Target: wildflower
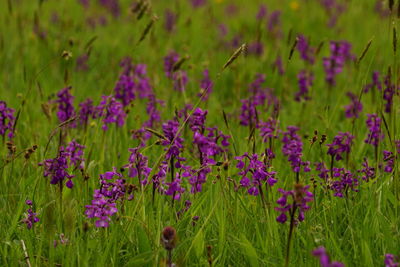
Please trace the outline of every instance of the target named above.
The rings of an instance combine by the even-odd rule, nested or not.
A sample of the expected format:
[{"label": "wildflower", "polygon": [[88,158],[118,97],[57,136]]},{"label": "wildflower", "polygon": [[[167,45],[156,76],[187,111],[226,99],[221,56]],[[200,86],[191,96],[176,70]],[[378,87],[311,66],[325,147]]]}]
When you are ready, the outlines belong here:
[{"label": "wildflower", "polygon": [[[297,219],[294,223],[302,222],[305,218],[303,214],[311,208],[307,203],[313,201],[313,194],[308,190],[310,186],[304,186],[300,184],[296,184],[294,190],[286,191],[281,188],[277,191],[283,195],[277,200],[278,207],[274,208],[281,214],[275,219],[280,223],[286,223],[288,216],[294,216],[297,209],[298,213]],[[288,200],[289,196],[292,200],[290,203]]]},{"label": "wildflower", "polygon": [[79,124],[85,126],[83,127],[87,127],[88,122],[90,117],[91,117],[94,115],[95,109],[94,111],[93,100],[89,98],[79,104],[80,109],[79,110]]},{"label": "wildflower", "polygon": [[260,6],[256,16],[256,19],[259,21],[263,20],[266,17],[267,13],[267,9],[266,5],[263,4],[261,5]]},{"label": "wildflower", "polygon": [[5,101],[0,101],[0,135],[4,137],[8,131],[7,135],[9,139],[13,138],[14,134],[14,128],[15,118],[14,114],[15,110],[11,108],[7,107],[7,105]]},{"label": "wildflower", "polygon": [[[259,195],[261,189],[263,184],[267,184],[272,187],[277,181],[275,177],[276,172],[272,171],[268,171],[266,166],[263,162],[259,160],[260,156],[256,154],[250,156],[246,153],[243,155],[234,158],[239,161],[236,166],[240,170],[239,175],[242,177],[240,183],[242,187],[248,188],[248,193],[255,196]],[[249,161],[248,165],[245,164],[245,159],[248,159]]]},{"label": "wildflower", "polygon": [[394,167],[394,160],[395,158],[393,152],[385,150],[383,152],[383,161],[386,163],[384,169],[385,172],[390,173],[393,171]]},{"label": "wildflower", "polygon": [[282,151],[283,154],[288,157],[288,161],[291,163],[292,169],[295,173],[299,173],[301,171],[301,167],[304,166],[304,171],[306,172],[310,171],[309,162],[304,162],[301,160],[303,147],[303,144],[300,137],[297,135],[298,127],[292,126],[288,126],[287,131],[283,133],[283,137],[282,140],[283,144]]},{"label": "wildflower", "polygon": [[335,135],[333,142],[330,144],[326,144],[329,148],[327,153],[333,157],[338,161],[342,159],[342,154],[344,153],[349,154],[351,150],[351,146],[354,138],[355,137],[348,132],[339,132],[339,133],[336,137]]},{"label": "wildflower", "polygon": [[311,99],[309,95],[309,89],[313,84],[314,79],[314,75],[312,72],[308,72],[304,70],[303,70],[299,72],[297,76],[298,79],[299,91],[296,93],[295,98],[296,101],[301,101],[301,99],[308,100],[310,100]]},{"label": "wildflower", "polygon": [[330,50],[331,54],[330,57],[323,57],[323,64],[326,75],[326,81],[330,86],[334,86],[336,83],[335,77],[343,71],[344,64],[348,61],[353,59],[355,57],[351,53],[351,44],[345,41],[330,41]]},{"label": "wildflower", "polygon": [[299,35],[297,38],[298,42],[296,47],[300,54],[301,58],[301,59],[310,64],[314,64],[315,60],[315,54],[316,50],[315,48],[310,46],[308,41],[304,35]]},{"label": "wildflower", "polygon": [[207,101],[209,97],[212,92],[213,88],[213,83],[211,79],[210,78],[208,69],[205,69],[203,72],[203,78],[201,81],[200,86],[201,90],[199,94],[197,95],[200,97],[203,95],[202,101]]},{"label": "wildflower", "polygon": [[84,164],[83,151],[83,149],[86,147],[73,140],[72,140],[65,149],[65,150],[68,154],[68,157],[70,161],[70,164],[74,165],[76,168],[83,169]]},{"label": "wildflower", "polygon": [[364,87],[364,91],[366,94],[369,90],[377,88],[380,92],[382,89],[382,84],[380,80],[380,73],[378,71],[374,71],[372,75],[372,82],[368,84]]},{"label": "wildflower", "polygon": [[[73,101],[74,97],[71,95],[70,91],[72,87],[66,87],[58,92],[57,94],[58,100],[57,98],[56,103],[58,103],[58,110],[57,115],[61,123],[62,122],[67,121],[75,116],[75,110],[73,105]],[[75,127],[75,123],[71,123],[70,125],[71,127]]]},{"label": "wildflower", "polygon": [[271,140],[278,137],[277,121],[271,117],[265,122],[260,122],[259,125],[260,131],[260,135],[262,138],[263,142],[268,142],[266,141]]},{"label": "wildflower", "polygon": [[164,26],[165,30],[169,33],[173,32],[174,29],[176,24],[177,18],[177,16],[172,10],[168,9],[165,12],[165,19]]},{"label": "wildflower", "polygon": [[358,171],[358,172],[364,174],[360,177],[365,181],[367,182],[371,179],[375,178],[375,168],[369,166],[367,158],[364,158],[364,160],[362,164],[363,168],[359,170]]},{"label": "wildflower", "polygon": [[123,109],[123,105],[114,98],[115,97],[109,96],[102,96],[102,99],[100,103],[96,108],[95,106],[95,116],[93,117],[101,117],[103,123],[102,128],[104,131],[108,130],[108,124],[114,123],[118,125],[116,126],[122,127],[125,122],[126,113],[125,113]]},{"label": "wildflower", "polygon": [[47,159],[38,165],[44,167],[44,177],[51,177],[50,184],[56,185],[57,184],[62,184],[67,178],[66,186],[71,189],[73,186],[72,178],[75,176],[68,173],[68,159],[70,155],[63,147],[60,147],[57,157],[51,159]]},{"label": "wildflower", "polygon": [[394,262],[399,260],[399,257],[394,256],[396,255],[390,254],[385,254],[385,259],[384,261],[385,267],[398,267],[400,266],[400,262]]},{"label": "wildflower", "polygon": [[320,266],[323,267],[344,267],[344,264],[336,261],[335,262],[331,262],[330,258],[325,248],[321,246],[313,250],[312,254],[314,255],[312,256],[318,257],[320,261]]},{"label": "wildflower", "polygon": [[370,144],[371,144],[376,147],[379,143],[384,137],[384,135],[381,131],[381,119],[375,114],[367,114],[368,118],[366,122],[367,126],[369,127],[369,131],[368,136],[364,141],[365,143]]},{"label": "wildflower", "polygon": [[138,177],[140,183],[144,185],[148,184],[148,177],[152,169],[148,167],[148,158],[141,153],[139,152],[139,148],[137,147],[135,148],[131,148],[128,150],[132,153],[131,154],[129,158],[129,164],[125,165],[124,168],[128,168],[129,172],[129,177],[133,178]]},{"label": "wildflower", "polygon": [[351,103],[350,104],[345,106],[345,114],[346,118],[357,118],[359,117],[359,113],[363,110],[363,106],[361,102],[358,100],[357,96],[350,92],[349,91],[346,95],[351,99]]},{"label": "wildflower", "polygon": [[26,200],[26,202],[25,202],[29,207],[26,214],[26,219],[25,217],[22,221],[26,224],[27,228],[27,229],[31,229],[35,223],[39,222],[40,220],[35,212],[33,212],[33,202],[30,200]]}]

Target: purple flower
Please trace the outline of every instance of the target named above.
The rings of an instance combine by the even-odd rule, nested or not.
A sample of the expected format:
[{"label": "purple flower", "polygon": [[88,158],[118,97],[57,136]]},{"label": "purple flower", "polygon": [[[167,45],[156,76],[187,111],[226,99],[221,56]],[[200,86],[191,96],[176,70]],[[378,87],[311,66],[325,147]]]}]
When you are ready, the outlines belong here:
[{"label": "purple flower", "polygon": [[84,126],[86,129],[90,116],[91,118],[94,114],[95,110],[94,111],[93,100],[89,98],[79,104],[79,124]]},{"label": "purple flower", "polygon": [[350,92],[349,91],[346,95],[351,99],[351,103],[350,104],[345,106],[345,114],[346,118],[357,118],[359,117],[359,113],[361,113],[363,109],[363,105],[362,104],[358,99],[356,95]]},{"label": "purple flower", "polygon": [[312,255],[319,258],[321,267],[344,267],[344,264],[339,262],[331,262],[330,258],[325,248],[321,246],[313,250]]},{"label": "purple flower", "polygon": [[84,163],[85,159],[84,161],[83,154],[84,154],[83,149],[86,147],[82,145],[73,140],[74,141],[71,141],[65,149],[65,150],[68,154],[69,160],[70,160],[70,164],[74,165],[76,168],[83,169]]},{"label": "purple flower", "polygon": [[352,135],[348,132],[342,133],[344,132],[339,132],[339,133],[336,137],[335,135],[333,142],[330,144],[326,144],[329,148],[327,153],[333,157],[338,161],[342,159],[343,159],[342,154],[344,153],[349,154],[351,150],[351,146],[353,142],[354,136]]},{"label": "purple flower", "polygon": [[288,159],[294,172],[297,173],[301,171],[301,167],[304,166],[304,171],[309,173],[310,169],[309,166],[309,162],[304,162],[301,160],[302,154],[303,144],[300,137],[297,135],[298,127],[292,126],[288,126],[287,131],[283,133],[282,143],[283,142],[282,152]]},{"label": "purple flower", "polygon": [[28,229],[32,229],[35,223],[39,222],[40,220],[35,212],[33,212],[33,202],[30,200],[26,200],[26,204],[30,207],[29,208],[26,213],[26,217],[21,221],[24,222],[26,224],[27,228]]},{"label": "purple flower", "polygon": [[396,255],[390,254],[385,254],[385,259],[384,261],[385,267],[398,267],[400,266],[400,262],[395,262],[398,261],[399,261],[399,257],[394,256]]},{"label": "purple flower", "polygon": [[385,163],[384,171],[388,173],[391,173],[393,171],[394,167],[394,161],[395,157],[393,153],[394,152],[384,150],[383,153],[383,160]]},{"label": "purple flower", "polygon": [[7,105],[5,101],[0,101],[0,135],[4,137],[8,131],[7,135],[9,139],[13,138],[14,134],[14,128],[15,118],[14,114],[15,110],[11,108],[7,107]]},{"label": "purple flower", "polygon": [[172,158],[177,159],[178,161],[175,165],[176,168],[180,168],[181,166],[180,162],[185,160],[186,159],[179,157],[179,156],[183,148],[183,144],[184,140],[180,137],[180,132],[178,136],[179,124],[176,120],[170,120],[165,123],[163,123],[162,128],[165,138],[161,143],[164,146],[169,146],[164,149],[167,151],[166,155],[166,159],[168,160]]},{"label": "purple flower", "polygon": [[164,57],[164,70],[167,78],[172,79],[173,79],[173,74],[174,74],[173,70],[175,65],[179,60],[180,57],[179,54],[173,51],[168,54],[168,55]]},{"label": "purple flower", "polygon": [[[308,190],[310,186],[304,186],[300,184],[296,184],[294,190],[286,191],[280,188],[277,191],[283,195],[276,201],[279,207],[275,207],[276,211],[280,212],[279,216],[275,219],[280,223],[285,223],[290,216],[294,216],[297,209],[298,213],[297,220],[295,220],[295,224],[297,224],[305,219],[304,213],[310,209],[308,202],[313,201],[313,194]],[[289,196],[291,199],[291,201],[288,200]]]},{"label": "purple flower", "polygon": [[325,10],[329,17],[328,24],[327,22],[328,27],[332,27],[331,28],[335,26],[340,15],[346,10],[346,6],[340,3],[335,0],[320,0],[320,2],[322,6]]},{"label": "purple flower", "polygon": [[267,13],[267,9],[266,5],[263,4],[261,5],[260,6],[256,16],[256,19],[260,21],[264,19],[266,17]]},{"label": "purple flower", "polygon": [[129,173],[129,177],[133,178],[138,177],[139,181],[142,185],[146,185],[148,182],[148,178],[151,171],[151,168],[148,167],[148,158],[141,153],[140,154],[139,149],[138,147],[136,148],[131,148],[128,150],[132,153],[131,154],[129,158],[129,164],[125,165],[124,168],[127,168]]},{"label": "purple flower", "polygon": [[193,8],[198,8],[205,5],[207,2],[206,0],[191,0],[191,5],[192,3]]},{"label": "purple flower", "polygon": [[115,17],[116,17],[120,16],[121,12],[119,2],[118,0],[98,0],[99,4],[101,5],[105,8]]},{"label": "purple flower", "polygon": [[385,106],[385,112],[387,113],[391,113],[392,108],[393,104],[393,97],[396,92],[396,84],[392,84],[392,82],[391,73],[389,72],[384,81],[385,88],[383,92],[383,98],[386,103]]},{"label": "purple flower", "polygon": [[315,162],[316,170],[317,171],[319,172],[318,176],[323,179],[324,179],[325,183],[328,180],[329,176],[329,169],[327,169],[325,164],[322,162],[317,162],[316,164]]},{"label": "purple flower", "polygon": [[369,129],[368,137],[364,140],[365,143],[370,144],[371,144],[376,147],[379,143],[384,138],[384,134],[381,131],[381,119],[375,114],[367,114],[368,118],[366,122],[367,125]]},{"label": "purple flower", "polygon": [[305,70],[303,70],[299,72],[297,76],[298,80],[299,90],[295,95],[295,100],[299,102],[302,100],[300,99],[309,100],[311,99],[309,95],[309,89],[313,84],[314,79],[314,75],[312,72],[308,72]]},{"label": "purple flower", "polygon": [[278,74],[282,76],[285,72],[285,70],[283,66],[282,57],[279,55],[278,54],[273,64],[273,68],[278,70]]},{"label": "purple flower", "polygon": [[276,10],[271,13],[270,14],[269,19],[268,17],[267,28],[268,32],[272,34],[275,37],[279,37],[282,35],[280,27],[279,27],[281,23],[281,12],[280,10]]},{"label": "purple flower", "polygon": [[277,121],[271,117],[265,122],[260,122],[259,125],[260,131],[260,135],[262,138],[263,142],[268,142],[268,141],[278,137],[279,130],[277,128]]},{"label": "purple flower", "polygon": [[170,182],[171,183],[166,183],[167,188],[165,192],[166,196],[167,195],[173,196],[173,199],[176,200],[180,200],[181,196],[182,193],[186,191],[185,190],[181,185],[182,181],[179,177],[179,173],[176,173],[177,177],[175,177],[174,181]]},{"label": "purple flower", "polygon": [[102,96],[102,99],[100,103],[96,108],[95,106],[95,118],[100,117],[102,118],[102,122],[103,122],[102,128],[104,131],[108,130],[108,125],[114,122],[117,126],[122,127],[125,122],[126,113],[124,111],[122,103],[118,102],[114,97],[110,96]]},{"label": "purple flower", "polygon": [[255,55],[259,57],[263,54],[264,50],[264,46],[262,42],[260,41],[255,41],[248,44],[247,50],[248,54],[250,54]]},{"label": "purple flower", "polygon": [[203,111],[202,109],[198,108],[196,108],[189,119],[189,125],[190,127],[193,132],[199,132],[203,133],[205,129],[205,124],[206,118],[208,111],[206,110]]},{"label": "purple flower", "polygon": [[89,54],[87,53],[83,53],[83,54],[78,57],[77,56],[76,63],[76,70],[79,71],[86,71],[90,68],[89,67],[87,63],[89,59]]},{"label": "purple flower", "polygon": [[316,50],[315,48],[310,46],[308,42],[308,41],[304,35],[299,35],[297,38],[298,42],[296,47],[299,52],[302,59],[303,60],[307,63],[314,64],[315,60],[315,54]]},{"label": "purple flower", "polygon": [[202,101],[207,101],[209,97],[209,96],[212,92],[213,88],[213,83],[211,79],[210,78],[208,69],[205,69],[203,72],[203,78],[201,81],[200,86],[201,90],[199,94],[197,95],[200,97],[204,94]]},{"label": "purple flower", "polygon": [[346,62],[354,59],[354,55],[351,54],[351,44],[345,41],[330,41],[330,50],[331,54],[330,57],[323,57],[323,64],[326,75],[326,82],[331,86],[335,86],[336,82],[335,78],[337,74],[341,73]]},{"label": "purple flower", "polygon": [[165,12],[165,19],[164,26],[165,30],[169,33],[173,32],[174,29],[176,24],[177,19],[177,15],[172,10],[168,9]]},{"label": "purple flower", "polygon": [[[58,105],[58,110],[57,115],[61,123],[62,122],[67,121],[75,116],[75,110],[73,104],[74,97],[70,94],[70,91],[72,87],[67,87],[65,88],[60,90],[57,94],[58,100],[57,98],[56,102]],[[77,125],[74,123],[69,123],[70,127],[74,127]]]},{"label": "purple flower", "polygon": [[365,181],[367,182],[371,179],[375,178],[375,168],[369,166],[368,161],[365,157],[364,160],[362,164],[363,168],[357,171],[362,174],[361,178]]},{"label": "purple flower", "polygon": [[332,171],[333,175],[332,179],[336,179],[330,182],[329,189],[333,191],[334,191],[334,196],[342,198],[343,197],[345,192],[347,194],[349,188],[353,191],[358,192],[359,181],[358,180],[351,172],[346,170],[343,168],[333,168]]},{"label": "purple flower", "polygon": [[[85,208],[86,208],[85,215],[89,218],[97,218],[95,223],[96,227],[100,227],[104,228],[108,227],[111,220],[111,216],[118,212],[117,206],[117,202],[125,197],[126,189],[125,180],[121,179],[122,175],[114,170],[113,170],[100,175],[100,189],[94,190],[93,200],[91,205],[86,205]],[[133,199],[133,197],[129,197],[128,200]],[[113,180],[116,176],[118,178],[113,181]]]},{"label": "purple flower", "polygon": [[[256,196],[260,194],[261,189],[264,184],[267,185],[267,184],[271,187],[278,181],[275,177],[276,172],[267,170],[267,166],[261,161],[259,159],[263,155],[254,154],[250,156],[246,153],[243,155],[234,158],[239,161],[236,166],[240,171],[239,174],[242,177],[240,182],[241,186],[247,188],[250,195]],[[248,160],[248,164],[244,163]]]},{"label": "purple flower", "polygon": [[369,90],[377,88],[380,92],[382,89],[382,82],[380,80],[380,73],[378,71],[374,71],[372,75],[372,82],[368,84],[364,87],[364,91],[366,94]]},{"label": "purple flower", "polygon": [[47,159],[40,163],[39,162],[39,166],[44,166],[44,177],[51,177],[50,184],[54,185],[59,184],[63,184],[64,180],[68,179],[66,186],[71,189],[73,187],[73,183],[71,179],[75,176],[68,173],[68,161],[70,154],[66,151],[65,151],[63,147],[60,147],[57,157],[51,159]]}]

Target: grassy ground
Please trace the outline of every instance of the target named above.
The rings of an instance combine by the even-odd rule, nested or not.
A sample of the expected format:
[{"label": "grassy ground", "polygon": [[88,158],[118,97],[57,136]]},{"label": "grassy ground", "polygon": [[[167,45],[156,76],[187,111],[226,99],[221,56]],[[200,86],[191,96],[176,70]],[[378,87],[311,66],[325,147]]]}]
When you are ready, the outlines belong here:
[{"label": "grassy ground", "polygon": [[[78,1],[0,1],[0,98],[18,114],[13,143],[17,148],[14,154],[8,153],[6,136],[0,148],[0,212],[1,266],[27,265],[28,259],[33,266],[157,266],[165,264],[167,253],[160,243],[161,231],[170,224],[177,230],[178,242],[172,258],[178,266],[206,266],[210,257],[214,266],[284,266],[290,225],[276,222],[278,188],[292,189],[296,177],[281,150],[282,143],[278,138],[274,144],[276,157],[271,168],[277,172],[278,183],[265,192],[265,203],[257,196],[248,195],[246,188],[235,189],[230,179],[240,182],[235,157],[247,152],[263,153],[268,145],[262,142],[257,128],[251,141],[249,128],[239,125],[240,100],[249,96],[248,87],[258,72],[266,75],[266,85],[279,100],[279,128],[285,130],[288,125],[298,125],[303,144],[303,159],[311,162],[313,171],[299,174],[301,183],[311,185],[314,199],[304,221],[295,226],[291,245],[290,266],[318,266],[318,260],[310,254],[317,246],[324,246],[334,260],[341,261],[347,266],[383,266],[385,253],[400,254],[399,211],[400,196],[399,167],[396,158],[393,172],[387,173],[377,167],[376,178],[368,182],[360,180],[359,192],[348,191],[344,198],[336,197],[324,187],[313,166],[314,162],[325,162],[329,169],[331,160],[325,144],[330,143],[338,132],[351,132],[355,137],[349,159],[335,162],[335,166],[345,168],[357,174],[365,157],[373,167],[383,163],[382,150],[396,151],[394,140],[400,139],[398,131],[399,96],[394,95],[392,113],[384,113],[382,92],[361,94],[363,109],[358,119],[346,119],[343,107],[350,102],[345,92],[352,92],[358,96],[365,85],[371,82],[372,71],[380,71],[384,75],[390,67],[397,88],[398,56],[393,50],[393,36],[399,26],[396,15],[381,17],[374,10],[375,1],[341,1],[347,7],[334,27],[326,27],[329,16],[317,0],[265,1],[268,11],[281,10],[280,35],[275,36],[255,18],[261,1],[213,1],[200,8],[193,8],[189,1],[151,1],[151,6],[140,19],[131,10],[132,1],[121,1],[121,15],[115,18],[94,0],[86,10]],[[140,128],[147,118],[146,101],[137,99],[128,107],[129,111],[124,127],[110,126],[108,131],[101,130],[101,119],[91,119],[87,128],[60,129],[55,101],[58,90],[71,85],[75,107],[89,96],[97,106],[102,95],[111,95],[121,72],[120,60],[129,55],[135,63],[146,64],[152,87],[157,98],[166,101],[160,108],[162,122],[169,120],[187,103],[196,104],[203,70],[208,69],[215,86],[208,101],[199,103],[199,107],[208,110],[206,126],[216,126],[231,137],[228,152],[217,157],[216,161],[227,162],[225,166],[213,166],[201,193],[191,194],[187,180],[182,185],[187,189],[179,201],[172,201],[171,196],[156,193],[154,199],[151,185],[139,187],[132,201],[118,203],[118,213],[113,216],[108,228],[95,228],[94,220],[85,217],[85,206],[91,204],[94,189],[99,188],[99,175],[128,163],[129,149],[138,146],[139,142],[131,138],[131,130]],[[79,170],[69,169],[75,176],[73,189],[62,189],[49,183],[38,163],[56,156],[60,141],[60,131],[66,143],[74,139],[85,146],[85,179]],[[360,63],[348,62],[332,88],[326,84],[322,58],[329,56],[330,40],[346,40],[352,44],[352,52],[358,60],[371,39],[371,44]],[[189,59],[180,67],[188,72],[189,82],[184,93],[175,91],[171,81],[164,76],[163,59],[172,49]],[[386,126],[381,126],[386,138],[378,146],[378,159],[373,146],[365,143],[368,131],[365,121],[370,112],[385,118]],[[312,46],[320,48],[314,65],[304,63],[296,49],[288,61],[297,34],[307,35]],[[310,92],[311,100],[296,102],[293,97],[298,89],[296,74],[303,68],[314,72],[315,80]],[[240,44],[253,42],[259,38],[264,46],[263,55],[242,54],[223,72],[222,67]],[[155,173],[159,157],[164,155],[164,148],[154,144],[159,138],[153,136],[141,150]],[[183,154],[188,164],[199,165],[190,130],[186,125],[181,137],[185,138]],[[24,202],[31,198],[40,221],[29,230],[22,221],[28,207]],[[164,29],[165,9],[173,10],[178,16],[174,31],[170,34]],[[77,71],[77,58],[90,49],[87,71]],[[282,56],[285,75],[280,75],[271,66],[278,55]],[[309,143],[316,130],[328,138],[323,145]],[[91,27],[86,20],[103,16],[108,24]],[[224,45],[238,33],[242,36],[237,47]],[[24,158],[24,151],[35,144],[39,147],[28,160]],[[175,213],[184,208],[186,199],[193,204],[179,219]],[[227,36],[221,38],[218,27],[222,22],[229,28]],[[158,17],[143,41],[139,41],[150,21]],[[259,117],[264,120],[272,115],[271,108],[260,111]],[[237,13],[226,14],[230,2],[237,5]],[[138,184],[137,178],[127,178],[131,184]],[[161,131],[161,121],[154,130]],[[193,225],[193,216],[200,217]],[[227,113],[227,124],[222,113]],[[68,240],[63,245],[59,239]]]}]

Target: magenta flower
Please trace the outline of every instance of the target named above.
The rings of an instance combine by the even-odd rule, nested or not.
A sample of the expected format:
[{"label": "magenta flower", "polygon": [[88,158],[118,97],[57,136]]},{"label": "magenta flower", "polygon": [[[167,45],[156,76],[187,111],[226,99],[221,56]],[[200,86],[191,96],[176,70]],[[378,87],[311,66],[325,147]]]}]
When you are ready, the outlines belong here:
[{"label": "magenta flower", "polygon": [[369,129],[368,137],[364,140],[365,143],[370,144],[376,147],[379,143],[384,137],[384,135],[381,130],[381,118],[377,117],[379,116],[375,114],[367,114],[368,118],[366,122],[367,125]]},{"label": "magenta flower", "polygon": [[[276,218],[277,222],[281,223],[285,223],[290,216],[295,216],[295,212],[298,211],[298,215],[296,221],[295,219],[295,224],[297,224],[305,219],[304,213],[310,209],[309,202],[313,201],[313,194],[308,190],[310,186],[304,186],[300,184],[296,184],[294,190],[286,191],[281,188],[277,189],[282,195],[277,201],[279,207],[275,207],[276,211],[280,212],[280,215]],[[292,201],[287,201],[289,197]]]},{"label": "magenta flower", "polygon": [[15,118],[14,114],[15,110],[11,108],[7,107],[7,105],[5,101],[0,101],[0,135],[4,137],[8,131],[7,135],[9,139],[13,138],[14,134],[14,128]]},{"label": "magenta flower", "polygon": [[296,47],[300,54],[302,60],[307,63],[312,64],[314,64],[315,60],[315,55],[316,49],[313,47],[309,45],[309,42],[304,35],[299,35],[297,38],[298,42]]},{"label": "magenta flower", "polygon": [[374,71],[372,75],[372,82],[368,84],[364,87],[364,91],[366,94],[369,90],[378,89],[380,92],[382,89],[382,82],[380,80],[380,73],[378,71]]},{"label": "magenta flower", "polygon": [[85,126],[83,127],[87,127],[88,122],[90,117],[93,117],[95,110],[93,104],[93,100],[89,98],[79,104],[79,124]]},{"label": "magenta flower", "polygon": [[129,164],[125,165],[124,168],[127,168],[129,173],[129,177],[133,178],[138,177],[140,183],[144,185],[148,184],[148,178],[151,171],[151,168],[148,167],[148,158],[141,153],[139,152],[139,148],[137,147],[135,148],[131,148],[128,150],[132,153],[131,154],[129,158]]},{"label": "magenta flower", "polygon": [[385,267],[398,267],[400,266],[399,257],[396,256],[392,254],[385,254],[385,259],[384,261]]},{"label": "magenta flower", "polygon": [[309,166],[310,162],[303,162],[301,159],[302,156],[303,144],[299,135],[298,137],[297,130],[298,132],[299,128],[294,126],[288,126],[287,131],[283,133],[282,143],[283,142],[282,152],[288,159],[291,165],[293,172],[298,173],[301,171],[301,167],[304,167],[304,172],[308,172],[311,170]]},{"label": "magenta flower", "polygon": [[[57,98],[56,102],[58,105],[58,110],[57,115],[61,123],[62,122],[67,121],[75,116],[75,110],[73,104],[74,97],[71,95],[70,91],[73,87],[67,87],[65,88],[60,90],[57,94],[58,100]],[[69,123],[70,127],[75,127],[77,123]]]},{"label": "magenta flower", "polygon": [[28,229],[32,229],[35,223],[39,222],[40,220],[35,212],[33,212],[33,202],[30,200],[26,200],[26,204],[30,207],[29,208],[26,213],[26,217],[21,221],[24,222],[26,224],[27,228]]},{"label": "magenta flower", "polygon": [[349,154],[351,150],[351,146],[353,142],[354,136],[352,135],[348,132],[339,132],[339,133],[336,137],[335,135],[333,142],[330,144],[326,144],[329,148],[327,153],[333,157],[338,161],[342,159],[343,159],[343,155],[344,153]]},{"label": "magenta flower", "polygon": [[70,164],[75,166],[75,168],[83,169],[84,165],[84,161],[85,161],[83,157],[84,152],[83,151],[85,147],[74,140],[72,140],[65,149],[65,150],[68,154],[68,159],[69,157]]},{"label": "magenta flower", "polygon": [[388,173],[391,173],[393,171],[394,167],[394,163],[395,157],[393,153],[393,152],[385,150],[383,152],[383,161],[385,162],[384,171]]},{"label": "magenta flower", "polygon": [[165,13],[164,14],[165,18],[164,23],[164,27],[167,32],[170,33],[174,31],[177,19],[177,17],[176,13],[169,9],[166,9]]},{"label": "magenta flower", "polygon": [[323,57],[323,64],[326,75],[326,81],[330,86],[334,86],[336,83],[335,79],[337,75],[341,73],[346,62],[354,59],[354,55],[351,54],[351,43],[344,41],[330,41],[330,50],[331,54],[330,57]]},{"label": "magenta flower", "polygon": [[349,91],[346,95],[351,99],[351,103],[350,104],[345,106],[345,114],[346,118],[357,118],[359,117],[359,113],[361,113],[363,109],[363,105],[362,104],[359,100],[356,95],[350,92]]},{"label": "magenta flower", "polygon": [[[251,157],[246,153],[243,155],[234,158],[239,161],[236,166],[240,171],[239,174],[241,178],[240,182],[241,186],[248,189],[248,193],[255,196],[259,195],[261,189],[264,184],[266,185],[268,184],[271,188],[277,181],[276,177],[275,179],[276,172],[267,170],[267,166],[263,162],[258,159],[262,157],[254,153]],[[244,163],[248,160],[248,164]]]},{"label": "magenta flower", "polygon": [[313,84],[314,79],[314,75],[312,72],[308,72],[305,70],[303,70],[299,72],[297,76],[299,88],[299,90],[295,95],[295,100],[299,102],[303,99],[304,100],[309,100],[311,99],[309,95],[309,89]]},{"label": "magenta flower", "polygon": [[344,264],[336,261],[335,262],[331,262],[330,258],[325,248],[321,246],[313,250],[312,255],[318,258],[319,258],[321,267],[344,267]]},{"label": "magenta flower", "polygon": [[102,99],[100,103],[96,108],[95,106],[95,118],[101,117],[103,123],[102,128],[104,131],[108,130],[108,125],[114,122],[117,126],[122,127],[125,122],[126,114],[121,103],[117,101],[114,97],[110,96],[102,96]]}]

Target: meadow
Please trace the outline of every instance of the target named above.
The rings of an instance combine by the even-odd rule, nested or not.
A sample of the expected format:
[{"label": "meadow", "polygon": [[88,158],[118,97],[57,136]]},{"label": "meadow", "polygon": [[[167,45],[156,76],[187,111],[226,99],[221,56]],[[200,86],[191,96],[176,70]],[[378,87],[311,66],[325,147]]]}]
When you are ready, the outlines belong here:
[{"label": "meadow", "polygon": [[400,138],[398,118],[400,112],[399,83],[399,33],[400,1],[349,0],[110,0],[2,0],[0,4],[0,210],[0,266],[317,266],[330,267],[353,266],[400,266]]}]

